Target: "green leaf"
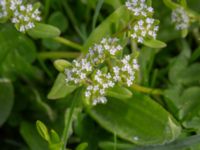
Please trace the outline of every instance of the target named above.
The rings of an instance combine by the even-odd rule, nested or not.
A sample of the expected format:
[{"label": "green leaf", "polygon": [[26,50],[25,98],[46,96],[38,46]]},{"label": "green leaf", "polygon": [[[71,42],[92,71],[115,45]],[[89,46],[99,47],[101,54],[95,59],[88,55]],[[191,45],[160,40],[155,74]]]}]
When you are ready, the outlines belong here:
[{"label": "green leaf", "polygon": [[54,131],[53,129],[50,131],[51,143],[59,143],[60,142],[60,138],[56,131]]},{"label": "green leaf", "polygon": [[54,62],[54,67],[60,72],[64,72],[65,68],[69,67],[70,65],[71,67],[71,63],[63,59],[59,59],[55,61]]},{"label": "green leaf", "polygon": [[13,86],[10,80],[9,80],[5,78],[0,78],[0,126],[2,126],[5,122],[10,114],[11,110],[13,106],[14,100],[14,91]]},{"label": "green leaf", "polygon": [[52,13],[48,20],[48,23],[54,26],[59,28],[61,32],[67,31],[66,30],[68,27],[68,21],[62,12],[58,11],[53,13]]},{"label": "green leaf", "polygon": [[175,140],[179,136],[181,128],[170,114],[164,109],[150,98],[141,94],[136,93],[128,100],[122,100],[109,98],[107,104],[100,104],[92,108],[89,113],[100,125],[109,131],[128,141],[141,145],[158,144],[163,144]]},{"label": "green leaf", "polygon": [[144,41],[144,45],[152,48],[162,48],[166,47],[166,43],[165,43],[161,41],[152,39],[153,40],[146,40]]},{"label": "green leaf", "polygon": [[116,9],[122,5],[122,2],[119,0],[105,0],[104,4],[105,3],[110,5],[115,9]]},{"label": "green leaf", "polygon": [[51,143],[50,141],[49,148],[51,150],[60,150],[62,146],[62,143],[58,134],[53,130],[51,130],[50,133]]},{"label": "green leaf", "polygon": [[72,85],[67,85],[65,81],[65,75],[63,73],[59,73],[55,81],[53,86],[48,94],[48,99],[58,99],[66,97],[66,96],[74,91],[77,87]]},{"label": "green leaf", "polygon": [[112,33],[111,26],[114,24],[119,27],[117,31],[121,30],[123,28],[127,25],[128,21],[129,21],[130,13],[125,6],[121,6],[100,24],[90,35],[84,46],[84,51],[87,52],[88,48],[93,45],[93,44],[98,42],[104,37]]},{"label": "green leaf", "polygon": [[37,71],[29,64],[32,63],[36,58],[36,49],[34,44],[32,41],[22,34],[18,32],[9,24],[6,24],[3,26],[0,25],[0,69],[1,75],[3,75],[12,79],[16,77],[14,76],[17,74],[24,75],[22,76],[27,75],[31,77],[35,77],[38,78],[37,74],[36,76]]},{"label": "green leaf", "polygon": [[183,72],[181,72],[178,78],[178,82],[179,82],[185,85],[196,84],[200,84],[200,63],[197,63],[193,64],[185,69]]},{"label": "green leaf", "polygon": [[[171,143],[168,143],[163,145],[147,146],[140,146],[130,149],[126,149],[129,150],[191,150],[189,147],[192,146],[197,146],[195,145],[199,144],[200,140],[200,135],[195,135],[191,136],[181,139],[175,141]],[[192,150],[198,150],[199,150],[198,147],[194,147],[198,149],[193,149],[192,147]]]},{"label": "green leaf", "polygon": [[187,8],[187,1],[185,0],[179,0],[182,7],[183,6],[185,8]]},{"label": "green leaf", "polygon": [[16,51],[20,54],[19,55],[23,56],[26,61],[31,63],[32,62],[36,59],[36,49],[34,43],[29,39],[15,30],[10,24],[5,24],[4,26],[0,25],[0,50],[1,48],[0,55],[0,64],[4,61],[5,61],[8,56],[15,51]]},{"label": "green leaf", "polygon": [[181,35],[183,39],[184,38],[188,35],[188,29],[185,29],[181,31]]},{"label": "green leaf", "polygon": [[35,27],[29,30],[28,29],[28,33],[31,37],[36,38],[51,38],[58,37],[60,35],[60,31],[57,27],[50,25],[39,23],[37,23]]},{"label": "green leaf", "polygon": [[86,150],[88,146],[88,143],[87,143],[83,142],[85,143],[80,143],[76,148],[76,150]]},{"label": "green leaf", "polygon": [[200,100],[199,102],[200,94],[200,87],[191,87],[187,89],[186,89],[181,96],[181,100],[182,106],[180,108],[179,114],[179,118],[183,121],[183,125],[187,128],[189,128],[198,129],[200,132],[200,115],[199,117],[200,111]]},{"label": "green leaf", "polygon": [[152,69],[153,65],[154,59],[157,52],[157,50],[147,47],[143,46],[141,50],[140,49],[139,61],[140,67],[140,71],[142,76],[141,80],[141,84],[148,87],[150,83],[149,84],[150,79],[150,75],[152,71],[153,67]]},{"label": "green leaf", "polygon": [[164,4],[168,7],[172,9],[176,9],[177,7],[181,7],[179,5],[175,3],[171,0],[163,0]]},{"label": "green leaf", "polygon": [[42,39],[42,44],[44,47],[53,51],[58,50],[61,46],[61,44],[56,41],[54,40],[56,39],[48,38],[44,38],[46,39]]},{"label": "green leaf", "polygon": [[38,120],[37,119],[36,124],[37,130],[41,136],[43,138],[47,141],[50,142],[50,138],[47,127],[46,128],[45,124]]},{"label": "green leaf", "polygon": [[190,57],[190,62],[193,62],[197,60],[200,56],[200,47],[197,48],[197,50],[196,48],[192,54],[191,59]]},{"label": "green leaf", "polygon": [[131,98],[132,96],[132,92],[126,88],[124,87],[118,86],[116,86],[110,89],[106,92],[106,95],[114,98],[125,99]]},{"label": "green leaf", "polygon": [[30,149],[31,150],[48,150],[48,146],[47,142],[44,142],[46,141],[42,139],[42,138],[37,131],[35,126],[27,122],[22,122],[20,126],[20,133],[28,145]]},{"label": "green leaf", "polygon": [[181,99],[180,97],[183,91],[183,87],[179,84],[176,85],[172,86],[171,86],[167,89],[164,91],[164,95],[169,111],[173,112],[173,114],[177,116],[178,112],[178,110],[182,105]]},{"label": "green leaf", "polygon": [[180,76],[184,71],[186,68],[188,64],[188,59],[184,56],[179,56],[179,57],[175,59],[173,63],[171,64],[169,72],[169,78],[172,83],[177,83]]}]

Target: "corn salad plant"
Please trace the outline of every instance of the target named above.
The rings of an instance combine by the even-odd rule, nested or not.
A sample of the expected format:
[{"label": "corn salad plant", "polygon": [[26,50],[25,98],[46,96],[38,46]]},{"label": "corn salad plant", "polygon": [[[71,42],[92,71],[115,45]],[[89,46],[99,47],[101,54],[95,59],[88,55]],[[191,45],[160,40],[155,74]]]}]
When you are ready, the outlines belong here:
[{"label": "corn salad plant", "polygon": [[0,137],[1,150],[13,149],[28,150],[146,150],[200,150],[200,145],[200,100],[200,11],[199,13],[200,3],[195,0],[95,0],[43,0],[0,0]]}]

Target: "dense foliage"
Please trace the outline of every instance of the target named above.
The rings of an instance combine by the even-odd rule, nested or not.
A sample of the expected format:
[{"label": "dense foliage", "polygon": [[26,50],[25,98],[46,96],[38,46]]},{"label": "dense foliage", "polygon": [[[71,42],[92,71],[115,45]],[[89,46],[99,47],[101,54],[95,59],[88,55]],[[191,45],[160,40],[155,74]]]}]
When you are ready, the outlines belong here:
[{"label": "dense foliage", "polygon": [[0,137],[0,149],[5,150],[17,149],[22,150],[63,150],[67,149],[86,150],[118,150],[200,150],[200,140],[200,57],[200,2],[196,0],[86,0],[12,0],[0,0]]}]

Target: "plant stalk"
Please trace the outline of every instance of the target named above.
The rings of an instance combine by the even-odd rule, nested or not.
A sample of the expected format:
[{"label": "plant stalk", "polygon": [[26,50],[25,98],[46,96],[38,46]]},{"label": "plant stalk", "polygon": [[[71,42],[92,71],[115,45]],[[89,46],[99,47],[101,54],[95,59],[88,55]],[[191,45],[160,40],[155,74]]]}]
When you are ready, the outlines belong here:
[{"label": "plant stalk", "polygon": [[67,59],[72,58],[76,58],[81,54],[78,52],[41,52],[39,53],[38,54],[38,58],[41,59],[55,59],[66,58]]},{"label": "plant stalk", "polygon": [[136,91],[149,94],[156,95],[162,95],[163,93],[163,91],[159,89],[154,89],[145,87],[135,84],[134,83],[131,87],[131,89],[135,90]]},{"label": "plant stalk", "polygon": [[78,50],[82,51],[83,47],[82,49],[82,46],[76,43],[66,39],[62,37],[58,37],[54,38],[54,40],[65,45]]},{"label": "plant stalk", "polygon": [[67,120],[65,120],[65,126],[63,131],[62,140],[63,145],[62,150],[66,150],[65,149],[67,145],[69,133],[71,124],[72,124],[73,117],[75,110],[74,112],[77,103],[78,103],[79,98],[76,97],[78,96],[75,96],[72,101],[70,108],[69,113],[66,117],[65,115],[65,119],[67,116]]}]

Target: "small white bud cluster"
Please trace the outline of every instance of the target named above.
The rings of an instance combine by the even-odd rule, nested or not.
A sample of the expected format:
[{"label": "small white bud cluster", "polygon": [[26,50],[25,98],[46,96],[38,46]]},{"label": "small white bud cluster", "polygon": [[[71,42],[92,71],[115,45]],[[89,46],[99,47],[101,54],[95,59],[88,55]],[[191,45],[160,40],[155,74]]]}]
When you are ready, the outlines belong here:
[{"label": "small white bud cluster", "polygon": [[151,38],[156,39],[157,32],[159,28],[160,27],[156,25],[155,19],[151,18],[145,18],[147,19],[137,21],[133,27],[132,28],[133,32],[134,31],[131,35],[131,37],[137,41],[139,43],[143,43],[144,39],[144,38],[148,37],[146,38]]},{"label": "small white bud cluster", "polygon": [[0,19],[8,17],[9,12],[8,14],[7,4],[7,1],[5,0],[0,0]]},{"label": "small white bud cluster", "polygon": [[126,56],[121,60],[117,66],[114,66],[113,69],[113,74],[114,74],[113,78],[115,82],[120,82],[125,83],[128,87],[132,85],[134,81],[135,77],[135,73],[139,68],[139,66],[136,59],[131,58],[131,57],[132,56],[128,55]]},{"label": "small white bud cluster", "polygon": [[110,73],[104,73],[100,70],[97,70],[94,76],[92,82],[93,80],[92,84],[87,87],[85,94],[86,97],[91,97],[93,100],[93,105],[96,105],[98,103],[106,103],[107,101],[106,96],[105,98],[106,89],[114,87],[115,83],[112,81],[112,77]]},{"label": "small white bud cluster", "polygon": [[35,7],[31,4],[27,4],[22,0],[0,0],[0,19],[4,17],[5,17],[9,16],[11,20],[12,23],[14,23],[16,28],[21,32],[25,32],[30,29],[35,27],[35,22],[41,21],[40,12],[38,9],[39,8],[33,8]]},{"label": "small white bud cluster", "polygon": [[144,41],[144,39],[148,38],[153,39],[151,38],[156,39],[158,28],[159,30],[158,21],[152,18],[154,11],[152,7],[147,5],[146,2],[146,0],[129,0],[126,2],[126,6],[132,13],[133,11],[133,15],[139,19],[130,27],[130,37],[135,40],[139,43],[143,43]]},{"label": "small white bud cluster", "polygon": [[172,13],[171,17],[172,23],[174,23],[177,30],[181,30],[186,29],[189,27],[189,21],[190,23],[189,17],[183,7],[180,7],[172,11]]},{"label": "small white bud cluster", "polygon": [[23,4],[23,1],[21,0],[12,0],[10,6],[11,11],[12,9],[13,15],[13,16],[11,20],[17,27],[20,32],[24,32],[30,29],[35,27],[35,25],[34,23],[38,21],[41,21],[40,12],[38,9],[34,9],[32,5],[30,4]]},{"label": "small white bud cluster", "polygon": [[[114,87],[116,83],[120,82],[127,83],[128,86],[132,85],[133,82],[135,78],[134,73],[138,68],[137,61],[136,59],[132,59],[129,55],[124,58],[125,59],[120,60],[118,59],[117,54],[123,50],[122,46],[117,42],[120,41],[116,38],[103,38],[99,44],[95,44],[92,48],[89,49],[89,53],[85,57],[80,60],[74,60],[71,67],[65,69],[66,79],[67,84],[71,84],[86,85],[85,96],[87,99],[92,100],[92,104],[95,105],[98,103],[106,103],[107,101],[106,96],[105,98],[106,90],[113,87]],[[102,71],[101,69],[106,59],[109,59],[116,62],[119,67],[119,74],[115,71],[117,67],[118,66],[108,66],[108,70],[106,71]]]},{"label": "small white bud cluster", "polygon": [[133,12],[134,16],[146,17],[149,16],[153,15],[154,10],[153,9],[152,7],[146,5],[145,1],[147,0],[127,0],[127,2],[125,4],[128,9]]},{"label": "small white bud cluster", "polygon": [[92,67],[90,61],[89,63],[87,59],[82,59],[78,61],[76,60],[73,61],[72,64],[73,67],[68,69],[69,68],[65,69],[66,78],[66,82],[70,84],[78,84],[85,83],[83,82],[87,79],[87,75],[91,73],[93,68]]},{"label": "small white bud cluster", "polygon": [[100,43],[101,44],[96,44],[92,47],[89,50],[89,52],[87,56],[85,57],[88,58],[92,63],[97,64],[101,63],[106,60],[104,59],[109,56],[114,56],[121,51],[122,51],[122,47],[123,46],[119,45],[119,39],[115,38],[103,38]]}]

